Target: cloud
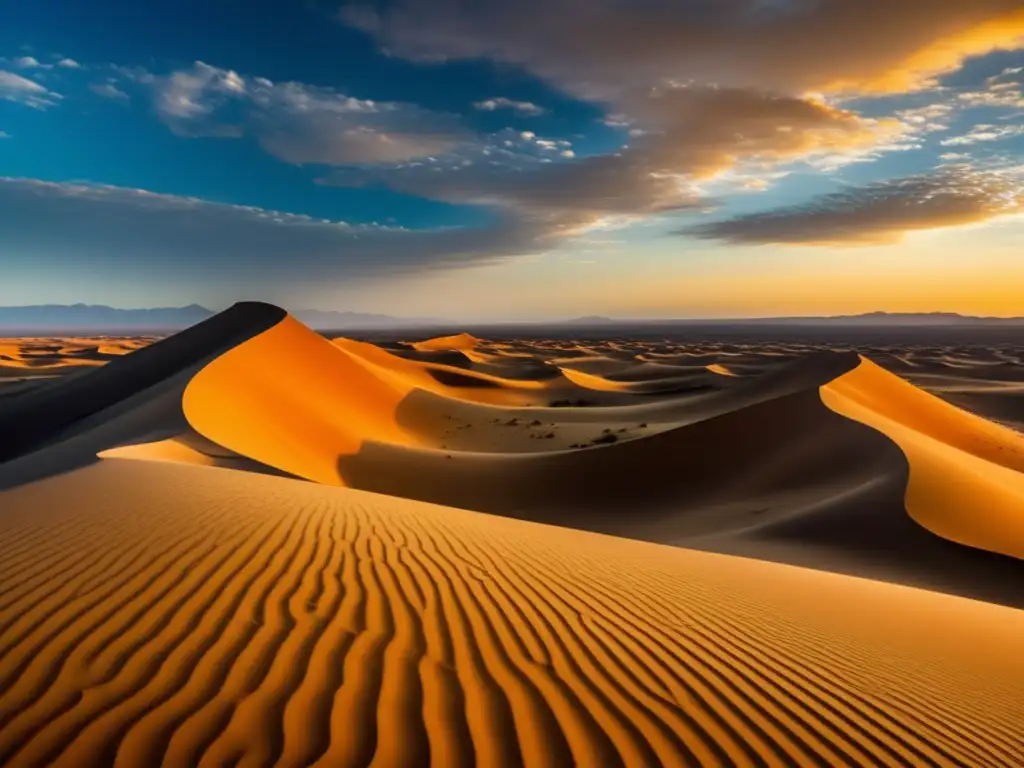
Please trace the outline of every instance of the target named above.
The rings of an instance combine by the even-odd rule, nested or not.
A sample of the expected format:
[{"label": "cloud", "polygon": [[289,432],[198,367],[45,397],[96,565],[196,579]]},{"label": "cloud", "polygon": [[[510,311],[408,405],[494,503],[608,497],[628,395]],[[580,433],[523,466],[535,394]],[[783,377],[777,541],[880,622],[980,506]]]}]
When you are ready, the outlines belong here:
[{"label": "cloud", "polygon": [[1024,185],[1010,174],[976,170],[966,165],[945,167],[933,173],[858,187],[824,196],[806,204],[699,225],[682,230],[679,234],[700,238],[720,240],[734,244],[873,245],[898,242],[907,232],[973,224],[1006,215],[1024,213]]},{"label": "cloud", "polygon": [[0,70],[0,100],[4,100],[22,104],[37,109],[43,109],[55,105],[62,97],[36,82],[17,74],[8,71]]},{"label": "cloud", "polygon": [[408,104],[357,99],[331,89],[293,82],[275,83],[262,77],[245,77],[234,71],[196,62],[192,67],[163,77],[132,71],[130,77],[151,87],[157,116],[181,136],[254,137],[265,151],[289,163],[335,165],[388,163],[444,153],[468,137],[452,116],[440,115]]},{"label": "cloud", "polygon": [[474,103],[474,108],[483,111],[494,111],[502,109],[509,109],[524,115],[537,116],[544,114],[546,110],[531,102],[525,101],[517,101],[502,97],[497,97]]},{"label": "cloud", "polygon": [[7,139],[11,138],[11,135],[5,131],[1,130],[0,131],[0,139]]},{"label": "cloud", "polygon": [[519,135],[540,152],[531,156],[516,155],[518,162],[486,160],[466,169],[422,163],[357,172],[341,171],[326,177],[325,182],[342,185],[380,183],[393,190],[451,203],[485,206],[539,226],[557,236],[572,235],[598,225],[609,217],[634,219],[649,215],[708,207],[696,185],[747,163],[764,167],[791,161],[833,157],[869,149],[903,130],[903,124],[866,119],[822,102],[739,89],[685,87],[661,89],[629,101],[630,111],[651,129],[614,154],[575,158],[567,142],[539,139],[530,131]]},{"label": "cloud", "polygon": [[936,103],[921,107],[899,110],[895,113],[895,117],[903,122],[915,133],[925,133],[942,132],[950,129],[949,122],[955,112],[955,105],[944,103]]},{"label": "cloud", "polygon": [[105,83],[93,83],[89,85],[89,89],[95,94],[108,99],[123,101],[128,101],[130,97],[126,92],[120,89],[110,81]]},{"label": "cloud", "polygon": [[1024,136],[1024,125],[1009,125],[999,126],[987,124],[979,124],[974,127],[966,134],[941,141],[942,146],[968,146],[984,142],[994,142]]},{"label": "cloud", "polygon": [[78,62],[70,58],[62,58],[57,62],[56,66],[63,68],[72,69],[79,69],[83,66]]},{"label": "cloud", "polygon": [[518,222],[500,220],[486,227],[415,230],[328,220],[252,207],[225,204],[122,187],[46,182],[32,179],[0,178],[0,259],[9,267],[44,264],[61,266],[61,280],[75,274],[126,274],[141,280],[185,276],[193,285],[208,279],[259,291],[290,282],[372,278],[474,264],[546,248],[544,233]]},{"label": "cloud", "polygon": [[[363,5],[347,5],[341,20],[374,36],[388,53],[412,59],[447,60],[486,58],[519,66],[573,96],[605,106],[605,124],[623,130],[625,144],[614,160],[580,159],[571,169],[558,163],[553,171],[537,171],[555,191],[548,197],[580,195],[583,200],[612,201],[624,215],[647,211],[653,199],[663,205],[667,177],[673,189],[694,186],[727,172],[751,165],[763,176],[779,164],[802,163],[827,173],[853,163],[872,161],[887,153],[921,148],[924,134],[948,130],[955,107],[934,103],[873,120],[838,106],[845,97],[929,87],[936,76],[952,70],[968,55],[1018,44],[1024,25],[1017,0],[979,0],[966,6],[959,0],[866,0],[853,4],[838,1],[687,0],[628,3],[621,0],[594,0],[582,5],[579,0],[525,0],[512,4],[489,0],[468,5],[454,0],[399,0],[379,10]],[[476,189],[470,199],[494,199],[493,189]],[[619,179],[590,169],[616,166]],[[608,185],[600,189],[579,189],[582,180]],[[431,178],[414,185],[430,197]],[[517,177],[512,188],[533,189]]]},{"label": "cloud", "polygon": [[38,60],[31,56],[25,56],[15,59],[13,63],[16,67],[24,69],[40,68],[45,67]]},{"label": "cloud", "polygon": [[1006,68],[1000,74],[987,78],[984,90],[963,92],[957,96],[959,100],[965,107],[982,107],[1002,109],[1024,109],[1024,67]]},{"label": "cloud", "polygon": [[1024,28],[1024,12],[1018,0],[861,0],[855,3],[838,0],[767,2],[756,0],[654,0],[637,4],[618,0],[521,0],[515,3],[486,0],[470,4],[449,0],[400,0],[380,10],[367,4],[349,3],[340,14],[343,22],[374,35],[391,54],[428,60],[488,58],[520,66],[579,97],[614,103],[617,95],[683,78],[725,86],[764,88],[792,93],[809,92],[897,93],[931,86],[935,77],[958,69],[964,58],[1020,46]]}]

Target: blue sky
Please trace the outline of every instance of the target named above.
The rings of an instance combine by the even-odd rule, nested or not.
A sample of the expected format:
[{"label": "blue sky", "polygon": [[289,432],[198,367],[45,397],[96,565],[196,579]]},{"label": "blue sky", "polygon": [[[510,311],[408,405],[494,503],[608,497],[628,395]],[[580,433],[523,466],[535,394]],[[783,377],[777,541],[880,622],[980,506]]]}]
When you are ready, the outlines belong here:
[{"label": "blue sky", "polygon": [[464,319],[552,318],[595,313],[619,316],[729,316],[927,309],[1024,315],[1024,303],[1003,288],[1020,275],[1020,218],[1024,205],[1024,17],[1017,2],[977,0],[967,12],[958,0],[850,3],[724,0],[712,10],[698,0],[595,0],[584,15],[574,0],[527,0],[517,4],[406,0],[369,6],[335,2],[163,2],[40,0],[0,7],[0,304],[89,301],[127,307],[200,302],[216,308],[246,297],[273,301],[295,308],[348,309]]}]

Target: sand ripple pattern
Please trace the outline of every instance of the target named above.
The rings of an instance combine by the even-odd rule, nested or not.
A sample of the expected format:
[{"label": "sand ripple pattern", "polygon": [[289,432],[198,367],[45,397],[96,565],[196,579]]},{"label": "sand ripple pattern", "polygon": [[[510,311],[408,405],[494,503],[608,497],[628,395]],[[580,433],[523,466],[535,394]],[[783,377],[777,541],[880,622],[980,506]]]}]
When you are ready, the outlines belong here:
[{"label": "sand ripple pattern", "polygon": [[[632,542],[295,481],[218,469],[109,460],[96,466],[0,495],[0,765],[226,766],[507,766],[810,765],[1010,766],[1024,764],[1024,701],[1017,662],[991,658],[1024,630],[1024,612],[949,597],[769,564]],[[942,637],[968,623],[976,629],[976,649],[965,643],[920,649],[920,637]]]}]

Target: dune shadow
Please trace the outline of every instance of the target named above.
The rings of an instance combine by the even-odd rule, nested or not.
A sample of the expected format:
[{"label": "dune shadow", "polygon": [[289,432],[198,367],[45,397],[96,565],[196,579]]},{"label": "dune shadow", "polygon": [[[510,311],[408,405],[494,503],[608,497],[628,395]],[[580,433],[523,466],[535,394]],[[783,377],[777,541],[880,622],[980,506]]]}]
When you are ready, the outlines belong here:
[{"label": "dune shadow", "polygon": [[501,383],[495,381],[447,369],[425,368],[424,370],[436,381],[444,386],[485,389],[501,389]]},{"label": "dune shadow", "polygon": [[188,429],[181,405],[182,394],[192,376],[211,359],[279,322],[285,315],[284,311],[270,305],[244,302],[178,334],[114,360],[107,365],[0,399],[0,489],[5,489],[76,469],[97,462],[96,453],[120,445],[168,439]]}]

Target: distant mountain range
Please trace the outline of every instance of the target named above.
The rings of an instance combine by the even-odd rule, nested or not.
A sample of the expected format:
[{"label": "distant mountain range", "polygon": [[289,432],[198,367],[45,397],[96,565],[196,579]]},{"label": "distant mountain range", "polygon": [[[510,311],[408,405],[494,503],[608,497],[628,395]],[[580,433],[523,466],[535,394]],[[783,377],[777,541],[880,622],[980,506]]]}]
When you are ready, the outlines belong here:
[{"label": "distant mountain range", "polygon": [[100,305],[75,304],[71,305],[38,305],[14,307],[0,307],[0,330],[5,333],[20,332],[99,332],[103,331],[148,332],[179,330],[205,320],[214,314],[209,310],[196,304],[176,308],[118,309]]},{"label": "distant mountain range", "polygon": [[[193,325],[212,316],[215,312],[196,304],[180,307],[137,309],[121,309],[100,305],[75,304],[71,305],[38,305],[0,308],[0,334],[11,335],[22,333],[155,333],[176,331]],[[1024,327],[1024,317],[1008,318],[967,316],[955,313],[897,313],[873,312],[868,314],[819,317],[785,317],[718,319],[618,319],[595,315],[548,323],[494,323],[500,325],[578,327],[621,326],[725,326],[730,325],[846,327],[918,327],[975,326]],[[436,318],[401,318],[383,314],[313,310],[295,310],[290,313],[311,327],[320,330],[384,330],[422,327],[441,328],[461,327],[459,323]],[[470,325],[481,326],[490,324],[476,323]]]},{"label": "distant mountain range", "polygon": [[[40,305],[13,307],[0,307],[0,334],[30,333],[156,333],[180,330],[210,317],[216,313],[197,304],[177,308],[121,309],[100,305],[75,304],[71,305]],[[298,310],[291,313],[310,327],[323,330],[386,329],[445,324],[441,320],[425,318],[398,318],[381,314],[311,310]]]}]

